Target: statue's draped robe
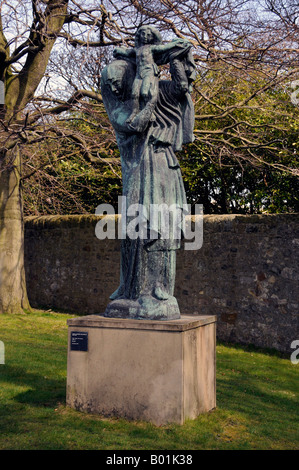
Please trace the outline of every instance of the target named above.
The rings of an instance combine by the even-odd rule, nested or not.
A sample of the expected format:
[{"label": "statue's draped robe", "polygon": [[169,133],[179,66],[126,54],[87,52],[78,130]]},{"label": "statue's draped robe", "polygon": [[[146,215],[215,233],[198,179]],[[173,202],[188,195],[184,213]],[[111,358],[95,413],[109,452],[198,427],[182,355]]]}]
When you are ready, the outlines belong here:
[{"label": "statue's draped robe", "polygon": [[[169,236],[164,238],[160,219],[150,217],[150,208],[152,204],[160,205],[165,203],[168,207],[175,204],[177,209],[176,215],[181,214],[187,209],[187,204],[181,172],[175,152],[181,149],[184,143],[193,142],[194,109],[189,93],[180,96],[175,81],[160,81],[158,99],[154,114],[156,119],[150,122],[144,133],[137,133],[129,129],[126,120],[130,115],[130,98],[121,100],[116,99],[106,85],[102,86],[103,100],[111,122],[114,128],[121,157],[123,186],[123,194],[126,198],[126,211],[133,204],[142,204],[144,212],[138,216],[145,229],[146,236],[142,239],[138,238],[134,240],[128,237],[122,241],[120,286],[111,298],[123,298],[135,300],[144,295],[151,295],[154,284],[156,280],[162,279],[163,288],[173,296],[175,273],[175,250],[180,247],[181,232],[172,229],[177,226],[171,222]],[[127,216],[126,225],[131,221]]]}]

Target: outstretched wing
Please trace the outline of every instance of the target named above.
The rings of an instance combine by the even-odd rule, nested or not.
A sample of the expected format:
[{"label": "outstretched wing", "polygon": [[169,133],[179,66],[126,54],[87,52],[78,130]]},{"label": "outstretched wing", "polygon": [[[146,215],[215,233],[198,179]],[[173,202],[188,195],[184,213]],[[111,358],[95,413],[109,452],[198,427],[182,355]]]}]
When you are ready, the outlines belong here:
[{"label": "outstretched wing", "polygon": [[167,50],[163,50],[163,46],[159,47],[159,46],[155,47],[154,52],[154,59],[157,64],[160,65],[166,64],[175,59],[182,59],[188,56],[192,46],[189,42],[178,39],[178,40],[173,41],[173,46]]}]

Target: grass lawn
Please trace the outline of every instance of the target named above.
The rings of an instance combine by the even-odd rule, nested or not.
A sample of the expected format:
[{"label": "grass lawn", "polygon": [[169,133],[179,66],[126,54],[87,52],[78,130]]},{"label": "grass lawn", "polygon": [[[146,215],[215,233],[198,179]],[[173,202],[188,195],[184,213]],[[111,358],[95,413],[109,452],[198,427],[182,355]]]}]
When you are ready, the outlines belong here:
[{"label": "grass lawn", "polygon": [[67,351],[67,319],[70,315],[48,312],[33,311],[33,313],[21,315],[0,315],[0,339],[5,345],[5,364],[0,364],[0,450],[120,450],[187,450],[204,449],[209,450],[295,449],[299,449],[298,403],[299,389],[298,385],[299,365],[293,365],[289,359],[281,357],[279,353],[263,351],[248,347],[218,344],[217,349],[217,409],[181,426],[171,425],[159,427],[143,422],[129,422],[122,419],[108,419],[75,411],[65,406]]}]

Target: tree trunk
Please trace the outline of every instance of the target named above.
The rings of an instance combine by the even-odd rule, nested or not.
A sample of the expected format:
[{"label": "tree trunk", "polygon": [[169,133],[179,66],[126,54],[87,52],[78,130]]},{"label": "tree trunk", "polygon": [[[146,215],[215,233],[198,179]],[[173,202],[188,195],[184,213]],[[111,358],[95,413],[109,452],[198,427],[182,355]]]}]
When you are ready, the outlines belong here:
[{"label": "tree trunk", "polygon": [[[44,75],[53,46],[66,19],[68,4],[68,0],[49,0],[45,2],[32,2],[32,11],[33,19],[28,38],[24,47],[26,52],[27,42],[31,45],[27,50],[26,57],[22,70],[18,73],[4,62],[10,58],[9,45],[3,31],[0,11],[0,79],[5,85],[5,106],[0,111],[3,124],[0,128],[0,264],[0,313],[19,313],[30,308],[27,296],[26,288],[24,262],[24,234],[23,213],[21,189],[21,160],[19,148],[14,143],[26,125],[25,108],[32,98]],[[41,3],[46,3],[46,7],[42,12]],[[13,150],[7,151],[10,145],[14,145]]]},{"label": "tree trunk", "polygon": [[21,181],[20,182],[21,170],[21,163],[20,152],[16,145],[14,149],[1,156],[0,167],[0,313],[23,313],[24,309],[30,309],[26,288],[24,261],[24,228],[22,204]]}]

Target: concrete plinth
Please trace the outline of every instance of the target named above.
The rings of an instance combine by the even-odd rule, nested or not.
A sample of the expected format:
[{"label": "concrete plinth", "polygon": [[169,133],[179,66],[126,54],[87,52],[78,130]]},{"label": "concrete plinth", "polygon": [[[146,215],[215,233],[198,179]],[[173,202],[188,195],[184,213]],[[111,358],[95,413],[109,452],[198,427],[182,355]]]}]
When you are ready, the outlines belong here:
[{"label": "concrete plinth", "polygon": [[[160,321],[106,318],[100,315],[91,315],[68,320],[69,335],[67,375],[67,405],[78,410],[110,416],[115,416],[151,422],[157,425],[172,423],[183,424],[186,419],[194,419],[200,414],[215,408],[216,404],[215,363],[216,337],[216,316],[182,315],[179,320]],[[77,337],[84,342],[84,348],[76,344]]]}]

